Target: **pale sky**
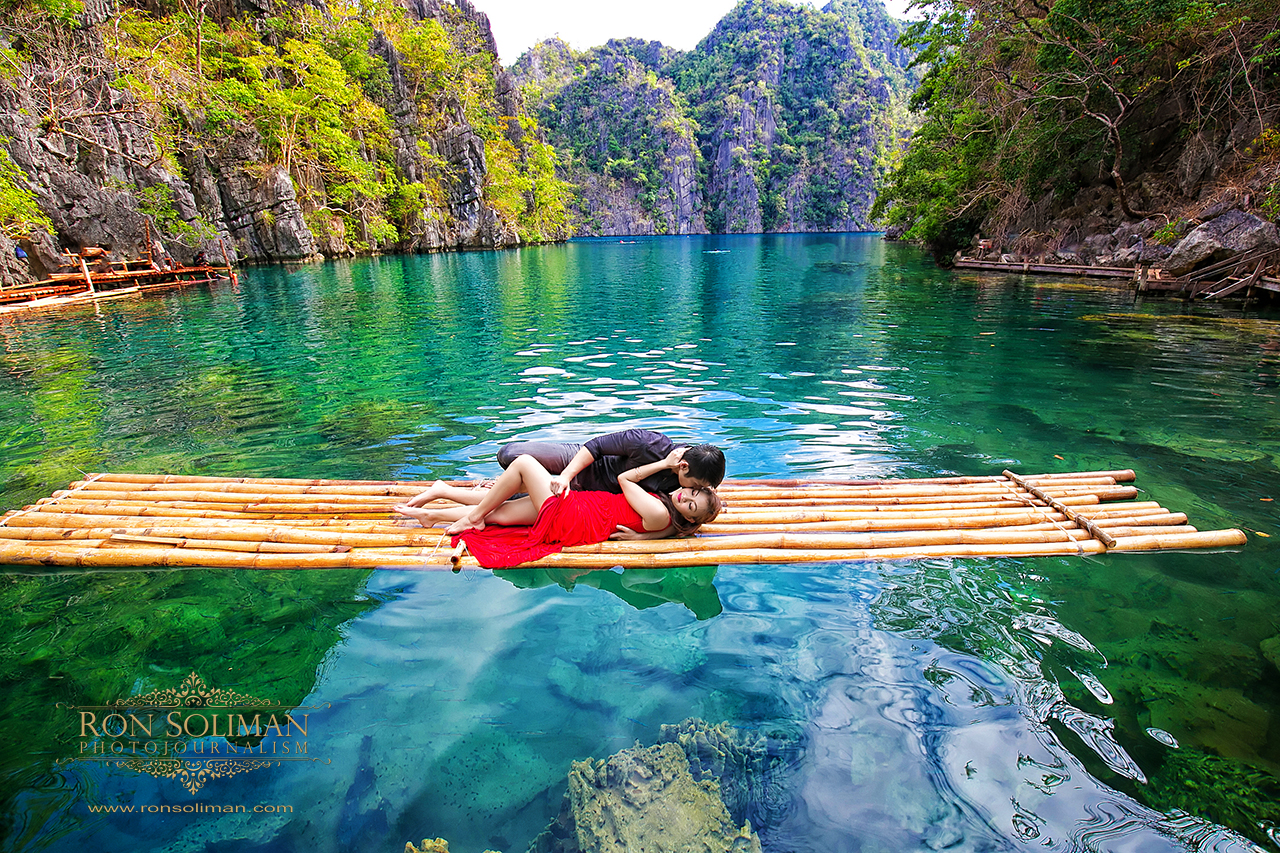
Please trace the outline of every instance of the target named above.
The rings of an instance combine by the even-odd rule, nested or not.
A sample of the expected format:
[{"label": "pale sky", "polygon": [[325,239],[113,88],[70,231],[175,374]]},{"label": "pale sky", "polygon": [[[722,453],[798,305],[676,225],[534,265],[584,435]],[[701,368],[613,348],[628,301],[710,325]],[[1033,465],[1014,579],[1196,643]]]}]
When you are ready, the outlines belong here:
[{"label": "pale sky", "polygon": [[[737,0],[643,0],[631,3],[618,3],[607,0],[472,0],[475,7],[488,15],[497,43],[501,63],[508,66],[536,42],[557,35],[579,51],[601,45],[609,39],[631,37],[659,41],[668,46],[683,50],[692,49],[735,4]],[[886,0],[886,6],[893,17],[905,18],[908,0]],[[821,8],[828,0],[792,0]]]}]

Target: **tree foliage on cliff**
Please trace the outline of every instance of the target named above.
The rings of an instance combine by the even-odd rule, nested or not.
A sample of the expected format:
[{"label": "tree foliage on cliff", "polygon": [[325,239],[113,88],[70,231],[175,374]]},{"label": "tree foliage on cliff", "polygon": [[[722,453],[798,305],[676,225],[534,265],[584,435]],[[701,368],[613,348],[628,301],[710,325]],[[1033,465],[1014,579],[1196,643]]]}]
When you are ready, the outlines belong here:
[{"label": "tree foliage on cliff", "polygon": [[[290,176],[313,230],[340,221],[347,243],[358,250],[392,246],[426,216],[440,216],[454,175],[425,141],[418,153],[427,173],[410,180],[394,149],[395,120],[387,112],[392,92],[387,60],[371,47],[377,37],[389,42],[411,87],[417,138],[428,140],[461,119],[483,140],[487,167],[482,201],[515,226],[523,241],[554,239],[565,235],[565,186],[554,177],[554,151],[538,140],[537,128],[527,116],[504,116],[495,95],[496,60],[474,22],[447,5],[444,21],[417,18],[393,0],[336,0],[323,6],[277,4],[270,15],[210,18],[203,1],[152,2],[147,9],[123,5],[90,32],[104,58],[95,71],[116,115],[132,114],[152,132],[164,169],[181,176],[185,157],[195,150],[212,151],[247,131],[261,143],[265,156],[257,166],[265,180],[278,167]],[[58,104],[72,101],[72,93],[56,93],[88,75],[73,73],[73,59],[94,53],[78,43],[86,38],[52,0],[8,0],[12,49],[3,57],[12,69],[37,68],[51,95],[43,130],[71,135],[87,144],[106,146]],[[122,106],[112,91],[128,91],[130,103]]]},{"label": "tree foliage on cliff", "polygon": [[1027,204],[1051,191],[1065,198],[1086,183],[1110,183],[1126,216],[1141,215],[1126,181],[1139,157],[1150,156],[1157,139],[1168,138],[1171,121],[1184,137],[1201,130],[1252,127],[1250,140],[1274,120],[1280,59],[1280,12],[1273,0],[1243,0],[1233,3],[1192,0],[943,0],[925,7],[929,15],[909,28],[903,41],[920,49],[917,62],[930,68],[912,102],[925,118],[905,157],[878,198],[873,214],[909,228],[907,235],[942,245],[963,241],[981,221],[1006,226]]},{"label": "tree foliage on cliff", "polygon": [[693,51],[681,53],[652,42],[621,39],[579,55],[554,40],[538,46],[515,67],[553,140],[586,170],[635,182],[641,204],[652,208],[652,194],[660,191],[657,168],[675,138],[694,138],[707,226],[713,231],[820,229],[864,221],[873,179],[897,156],[898,111],[914,81],[905,69],[910,50],[893,46],[899,29],[877,0],[833,0],[823,11],[784,0],[741,0]]}]

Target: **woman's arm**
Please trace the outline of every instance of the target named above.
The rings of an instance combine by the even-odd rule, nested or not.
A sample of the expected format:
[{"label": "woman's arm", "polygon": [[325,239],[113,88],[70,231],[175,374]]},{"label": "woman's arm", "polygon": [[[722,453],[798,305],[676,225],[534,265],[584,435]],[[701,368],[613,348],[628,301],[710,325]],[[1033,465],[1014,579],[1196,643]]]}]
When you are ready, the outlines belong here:
[{"label": "woman's arm", "polygon": [[662,470],[675,468],[682,458],[685,448],[681,447],[671,451],[665,459],[623,472],[618,478],[620,488],[629,505],[641,516],[645,528],[650,531],[665,530],[672,526],[672,520],[665,504],[658,498],[641,487],[638,482]]}]

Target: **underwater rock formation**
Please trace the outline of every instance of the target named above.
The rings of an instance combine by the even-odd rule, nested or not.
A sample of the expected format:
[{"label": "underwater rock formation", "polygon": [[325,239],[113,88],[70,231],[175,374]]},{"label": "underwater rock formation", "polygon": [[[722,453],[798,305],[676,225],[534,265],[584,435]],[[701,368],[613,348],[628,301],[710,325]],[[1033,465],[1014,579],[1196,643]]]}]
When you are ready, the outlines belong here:
[{"label": "underwater rock formation", "polygon": [[1278,670],[1280,670],[1280,634],[1262,641],[1260,644],[1260,650],[1264,658],[1274,666]]},{"label": "underwater rock formation", "polygon": [[748,824],[736,829],[713,782],[694,780],[682,749],[670,743],[652,747],[624,750],[605,761],[574,763],[569,775],[569,795],[574,808],[578,845],[581,851],[621,851],[640,850],[663,851],[761,851],[759,840]]},{"label": "underwater rock formation", "polygon": [[[605,760],[575,762],[570,771],[566,795],[560,814],[529,848],[529,853],[621,853],[632,850],[661,851],[706,851],[710,853],[759,853],[760,841],[747,820],[740,829],[722,797],[721,778],[725,779],[735,799],[742,800],[750,785],[735,771],[763,766],[766,757],[753,751],[755,744],[727,724],[711,727],[701,721],[687,720],[678,726],[663,726],[663,744],[623,750]],[[686,749],[698,759],[686,757]]]},{"label": "underwater rock formation", "polygon": [[[406,842],[404,853],[449,853],[449,846],[447,841],[442,838],[434,839],[423,839],[417,847],[411,842]],[[496,851],[485,851],[485,853],[496,853]]]},{"label": "underwater rock formation", "polygon": [[717,782],[722,799],[735,821],[745,821],[758,828],[776,825],[784,817],[792,802],[784,780],[789,753],[799,749],[796,742],[781,742],[757,732],[745,732],[725,722],[713,726],[699,719],[690,718],[677,725],[662,725],[659,743],[676,743],[683,749],[695,780]]}]

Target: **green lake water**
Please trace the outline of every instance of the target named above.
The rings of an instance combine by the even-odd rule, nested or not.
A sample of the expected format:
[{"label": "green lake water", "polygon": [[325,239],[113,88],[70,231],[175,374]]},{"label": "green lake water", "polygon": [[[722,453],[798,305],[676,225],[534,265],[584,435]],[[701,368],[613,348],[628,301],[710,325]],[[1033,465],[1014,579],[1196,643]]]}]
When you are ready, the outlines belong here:
[{"label": "green lake water", "polygon": [[[735,821],[751,820],[767,851],[1280,850],[1280,823],[1280,315],[1155,299],[1088,282],[939,271],[916,248],[882,243],[877,235],[792,235],[589,241],[512,251],[389,258],[245,271],[240,282],[0,320],[0,509],[17,509],[92,471],[369,479],[493,476],[497,447],[514,438],[574,439],[639,426],[724,447],[731,477],[870,478],[1134,468],[1139,489],[1204,529],[1242,527],[1249,544],[1228,551],[1031,559],[940,559],[886,563],[710,566],[661,572],[263,572],[220,570],[59,571],[12,567],[0,575],[0,850],[397,851],[408,841],[444,836],[455,853],[522,853],[559,811],[571,763],[653,743],[690,718],[735,727],[724,796]],[[194,672],[203,684],[305,714],[308,729],[255,742],[278,750],[266,766],[202,778],[194,791],[140,761],[99,760],[92,750],[125,738],[85,737],[82,711],[179,685]],[[193,753],[227,746],[225,738],[177,737]]]}]

